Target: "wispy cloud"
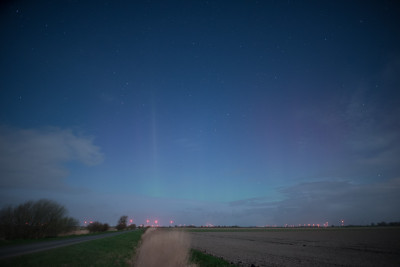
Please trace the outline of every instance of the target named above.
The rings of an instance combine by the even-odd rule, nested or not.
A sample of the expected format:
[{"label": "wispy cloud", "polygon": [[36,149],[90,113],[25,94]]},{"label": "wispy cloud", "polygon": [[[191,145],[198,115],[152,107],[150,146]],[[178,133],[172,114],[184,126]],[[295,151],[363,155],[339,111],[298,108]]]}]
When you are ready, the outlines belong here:
[{"label": "wispy cloud", "polygon": [[0,172],[1,176],[0,185],[1,188],[18,188],[55,189],[64,187],[63,179],[68,175],[68,170],[63,164],[73,161],[81,162],[86,165],[95,165],[103,162],[104,156],[99,147],[93,144],[93,138],[85,136],[78,135],[67,129],[52,128],[40,129],[18,129],[2,126],[0,129]]},{"label": "wispy cloud", "polygon": [[400,178],[376,182],[372,184],[357,184],[345,181],[329,181],[301,183],[279,189],[286,199],[274,202],[270,201],[265,201],[261,198],[231,202],[231,206],[237,207],[244,218],[253,217],[260,221],[264,220],[266,224],[287,224],[322,223],[326,221],[336,225],[340,219],[345,219],[346,223],[361,224],[366,224],[383,220],[390,221],[397,221],[400,219],[396,211],[400,209]]},{"label": "wispy cloud", "polygon": [[[391,175],[398,175],[399,167],[397,159],[400,157],[400,133],[399,135],[400,126],[398,119],[399,109],[391,105],[383,106],[381,102],[380,106],[372,101],[362,101],[368,97],[364,96],[359,96],[359,101],[354,100],[347,111],[347,123],[349,131],[347,141],[348,151],[354,160],[354,163],[367,170],[382,170]],[[355,108],[355,103],[358,103]]]},{"label": "wispy cloud", "polygon": [[301,221],[305,223],[324,219],[333,223],[337,222],[342,218],[347,219],[348,223],[359,223],[363,224],[377,221],[378,220],[387,220],[391,221],[400,219],[396,214],[396,210],[400,209],[400,197],[398,193],[400,189],[400,179],[390,179],[392,180],[381,181],[370,184],[358,184],[342,181],[304,183],[283,189],[282,193],[288,197],[277,206],[280,212],[275,215],[277,221],[281,222],[288,221],[294,222]]}]

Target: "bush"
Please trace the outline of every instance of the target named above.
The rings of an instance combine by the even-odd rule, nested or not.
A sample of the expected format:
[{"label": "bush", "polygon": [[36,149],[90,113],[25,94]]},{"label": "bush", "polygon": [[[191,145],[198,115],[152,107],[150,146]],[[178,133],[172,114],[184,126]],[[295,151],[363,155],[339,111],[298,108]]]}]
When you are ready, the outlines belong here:
[{"label": "bush", "polygon": [[91,233],[96,232],[104,232],[109,230],[109,225],[107,223],[103,224],[99,222],[95,221],[96,222],[90,223],[87,227],[87,228]]},{"label": "bush", "polygon": [[127,222],[128,216],[121,216],[116,227],[117,230],[123,230],[127,228]]},{"label": "bush", "polygon": [[131,230],[135,230],[137,228],[136,224],[132,224],[128,226],[128,229]]},{"label": "bush", "polygon": [[53,236],[70,231],[76,228],[78,224],[78,220],[66,216],[67,210],[62,206],[55,202],[50,200],[43,199],[38,201],[29,201],[19,205],[16,207],[9,206],[0,210],[0,236],[5,239],[28,238],[40,238]]}]

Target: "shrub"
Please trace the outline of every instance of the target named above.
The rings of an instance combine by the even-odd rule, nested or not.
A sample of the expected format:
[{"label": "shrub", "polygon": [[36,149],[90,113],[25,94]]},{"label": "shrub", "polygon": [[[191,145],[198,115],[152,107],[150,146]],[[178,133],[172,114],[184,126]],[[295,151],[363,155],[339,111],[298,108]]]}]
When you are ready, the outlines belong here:
[{"label": "shrub", "polygon": [[132,224],[128,226],[128,229],[131,230],[135,230],[137,228],[136,224]]},{"label": "shrub", "polygon": [[53,201],[45,199],[42,199],[35,202],[31,201],[26,202],[15,207],[9,206],[0,210],[0,236],[5,239],[28,238],[40,238],[52,236],[57,236],[58,234],[70,231],[76,228],[78,224],[78,220],[66,216],[67,211],[64,207]]},{"label": "shrub", "polygon": [[116,227],[117,230],[122,230],[126,229],[127,225],[127,222],[128,216],[124,216],[126,215],[122,216],[121,216]]},{"label": "shrub", "polygon": [[90,223],[87,227],[87,228],[91,233],[96,232],[104,232],[109,230],[109,225],[107,223],[103,224],[99,222],[95,221],[96,222]]}]

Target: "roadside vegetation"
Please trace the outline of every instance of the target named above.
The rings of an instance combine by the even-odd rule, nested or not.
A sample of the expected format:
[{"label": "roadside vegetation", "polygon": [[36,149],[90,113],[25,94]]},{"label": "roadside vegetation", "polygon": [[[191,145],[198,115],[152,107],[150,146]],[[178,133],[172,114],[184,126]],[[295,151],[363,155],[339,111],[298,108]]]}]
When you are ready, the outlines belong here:
[{"label": "roadside vegetation", "polygon": [[121,235],[99,239],[69,246],[31,254],[25,255],[3,260],[0,260],[0,266],[129,266],[132,262],[136,248],[143,232],[143,230],[139,230],[137,231],[127,232]]},{"label": "roadside vegetation", "polygon": [[110,226],[106,223],[101,223],[96,221],[92,223],[91,223],[87,226],[87,230],[91,233],[100,232],[104,232],[109,230],[110,228]]},{"label": "roadside vegetation", "polygon": [[[0,260],[0,266],[90,266],[133,266],[138,267],[134,263],[137,258],[136,254],[142,235],[146,229],[139,229],[139,230],[116,236],[95,240],[73,245],[41,252]],[[216,267],[235,266],[224,260],[201,252],[197,250],[189,250],[189,265],[200,267]],[[70,238],[72,237],[59,237],[57,238],[48,238],[36,240],[22,240],[26,245],[26,242],[37,242]],[[150,257],[153,255],[146,255]]]},{"label": "roadside vegetation", "polygon": [[66,216],[67,212],[65,207],[53,201],[45,199],[43,199],[36,201],[29,201],[15,207],[11,206],[0,209],[0,238],[8,240],[15,239],[26,239],[50,237],[55,237],[62,233],[67,233],[77,228],[78,222],[76,219]]},{"label": "roadside vegetation", "polygon": [[4,240],[0,240],[0,248],[3,247],[9,246],[26,245],[34,243],[38,243],[45,242],[61,240],[89,236],[94,236],[104,234],[104,232],[97,232],[93,233],[79,234],[74,234],[62,236],[54,237],[49,237],[38,239],[22,239]]},{"label": "roadside vegetation", "polygon": [[195,264],[199,267],[236,267],[236,265],[232,264],[225,260],[208,254],[202,253],[201,251],[192,249],[190,252],[190,261]]}]

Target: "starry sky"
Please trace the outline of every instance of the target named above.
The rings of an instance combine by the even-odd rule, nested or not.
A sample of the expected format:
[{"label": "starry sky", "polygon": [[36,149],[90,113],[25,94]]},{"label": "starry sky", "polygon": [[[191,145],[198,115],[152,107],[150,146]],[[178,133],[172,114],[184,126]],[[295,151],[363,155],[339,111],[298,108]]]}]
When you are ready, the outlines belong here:
[{"label": "starry sky", "polygon": [[44,198],[53,199],[66,206],[70,215],[82,221],[95,220],[115,225],[120,215],[128,215],[137,225],[158,219],[160,225],[178,224],[251,226],[320,223],[338,224],[342,218],[346,224],[369,224],[373,222],[400,220],[400,34],[399,22],[400,6],[397,1],[200,1],[28,1],[9,1],[0,5],[0,201],[3,205]]}]

